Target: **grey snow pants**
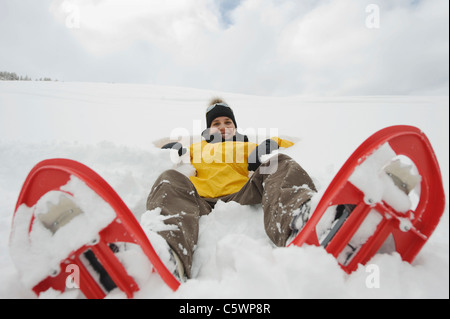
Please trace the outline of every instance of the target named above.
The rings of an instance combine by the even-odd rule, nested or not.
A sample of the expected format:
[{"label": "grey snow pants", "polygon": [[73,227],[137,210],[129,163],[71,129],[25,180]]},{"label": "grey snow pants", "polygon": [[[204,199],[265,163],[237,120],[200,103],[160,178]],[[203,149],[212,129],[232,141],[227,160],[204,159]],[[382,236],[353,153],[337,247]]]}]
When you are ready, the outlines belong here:
[{"label": "grey snow pants", "polygon": [[198,239],[199,227],[199,218],[204,215],[209,214],[218,200],[225,202],[233,201],[243,205],[252,205],[261,204],[264,212],[264,227],[268,236],[277,247],[284,247],[291,233],[290,225],[295,212],[301,205],[309,200],[316,189],[311,179],[301,166],[288,156],[283,154],[277,154],[275,160],[277,165],[273,165],[274,158],[260,166],[254,173],[239,192],[218,198],[206,198],[200,197],[190,179],[176,170],[169,170],[162,173],[154,184],[147,200],[147,210],[161,209],[161,215],[173,217],[165,220],[165,224],[178,226],[177,230],[163,231],[159,233],[180,258],[184,266],[186,274],[190,278],[194,249]]}]

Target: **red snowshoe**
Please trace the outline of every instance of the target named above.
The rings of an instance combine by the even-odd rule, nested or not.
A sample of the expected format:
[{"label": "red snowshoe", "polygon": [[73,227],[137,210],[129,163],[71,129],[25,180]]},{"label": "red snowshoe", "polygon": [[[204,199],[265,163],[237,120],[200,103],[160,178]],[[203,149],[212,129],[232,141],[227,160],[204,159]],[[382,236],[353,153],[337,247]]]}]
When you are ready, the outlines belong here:
[{"label": "red snowshoe", "polygon": [[135,259],[127,263],[127,255],[119,253],[124,245],[134,248],[134,253],[144,256],[144,261],[150,261],[147,266],[148,272],[156,271],[170,288],[176,290],[180,284],[159,258],[135,217],[116,193],[102,178],[89,168],[75,161],[64,159],[53,159],[44,161],[35,166],[29,174],[24,184],[17,203],[10,238],[10,253],[20,273],[23,283],[38,295],[51,288],[62,293],[71,287],[79,288],[86,298],[103,298],[113,289],[117,287],[130,298],[139,290],[139,286],[128,267]]},{"label": "red snowshoe", "polygon": [[298,246],[305,244],[322,246],[337,259],[342,268],[349,274],[360,264],[366,264],[382,247],[398,252],[405,261],[412,262],[436,227],[443,213],[445,206],[445,198],[439,166],[431,145],[424,133],[415,127],[407,126],[393,126],[381,130],[366,140],[350,157],[332,181],[322,197],[310,219],[291,243]]}]

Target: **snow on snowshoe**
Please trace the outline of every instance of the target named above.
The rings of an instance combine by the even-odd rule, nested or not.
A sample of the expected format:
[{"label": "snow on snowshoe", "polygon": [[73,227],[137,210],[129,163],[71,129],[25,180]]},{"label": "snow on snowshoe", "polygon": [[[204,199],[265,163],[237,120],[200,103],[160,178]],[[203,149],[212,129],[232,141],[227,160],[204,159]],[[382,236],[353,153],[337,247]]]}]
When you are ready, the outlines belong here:
[{"label": "snow on snowshoe", "polygon": [[435,229],[444,211],[445,199],[440,170],[436,157],[429,141],[423,132],[412,126],[393,126],[381,130],[370,137],[353,153],[332,181],[317,205],[309,220],[290,244],[300,246],[304,244],[322,246],[335,257],[347,274],[357,269],[358,264],[365,264],[379,251],[395,251],[400,254],[403,260],[411,263]]},{"label": "snow on snowshoe", "polygon": [[51,289],[61,293],[83,294],[85,298],[104,298],[112,291],[121,292],[130,299],[139,289],[140,283],[156,271],[170,288],[176,290],[180,284],[160,259],[134,216],[117,194],[102,178],[89,168],[75,161],[64,159],[51,159],[37,164],[30,172],[22,188],[15,210],[10,237],[10,254],[19,272],[22,283],[38,295]]}]

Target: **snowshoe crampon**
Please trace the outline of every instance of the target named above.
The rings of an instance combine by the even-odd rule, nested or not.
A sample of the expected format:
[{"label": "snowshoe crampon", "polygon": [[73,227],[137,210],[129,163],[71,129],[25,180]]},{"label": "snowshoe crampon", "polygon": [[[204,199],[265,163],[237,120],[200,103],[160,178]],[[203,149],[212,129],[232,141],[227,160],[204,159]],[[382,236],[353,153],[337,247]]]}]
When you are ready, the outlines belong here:
[{"label": "snowshoe crampon", "polygon": [[[89,168],[75,161],[64,159],[53,159],[41,162],[32,169],[23,186],[16,206],[10,238],[10,251],[12,259],[19,271],[22,283],[38,295],[50,289],[64,293],[74,288],[88,298],[103,298],[113,289],[118,288],[130,299],[139,289],[136,268],[150,273],[155,270],[169,287],[176,290],[180,284],[159,258],[135,217],[116,193],[102,178]],[[132,266],[136,261],[140,263],[140,267]]]},{"label": "snowshoe crampon", "polygon": [[322,246],[335,257],[343,269],[349,274],[360,264],[365,264],[379,251],[397,251],[403,260],[411,263],[435,229],[443,213],[445,206],[445,198],[439,166],[429,140],[419,129],[409,126],[392,126],[379,131],[366,140],[350,157],[332,181],[322,197],[310,219],[291,243],[298,246],[305,244]]}]

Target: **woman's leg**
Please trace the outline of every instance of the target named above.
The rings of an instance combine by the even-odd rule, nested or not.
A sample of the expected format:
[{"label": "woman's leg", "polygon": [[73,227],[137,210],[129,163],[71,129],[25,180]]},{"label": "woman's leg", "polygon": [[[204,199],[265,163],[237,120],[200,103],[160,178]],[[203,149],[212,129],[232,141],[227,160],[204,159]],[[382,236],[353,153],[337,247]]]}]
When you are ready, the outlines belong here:
[{"label": "woman's leg", "polygon": [[167,225],[171,225],[175,226],[173,230],[162,231],[158,232],[167,242],[183,263],[186,275],[190,277],[194,248],[198,240],[199,222],[199,217],[211,212],[211,206],[199,196],[194,186],[191,182],[188,177],[175,170],[169,170],[162,173],[153,186],[147,200],[147,210],[161,209],[161,215],[170,217],[163,222]]}]

